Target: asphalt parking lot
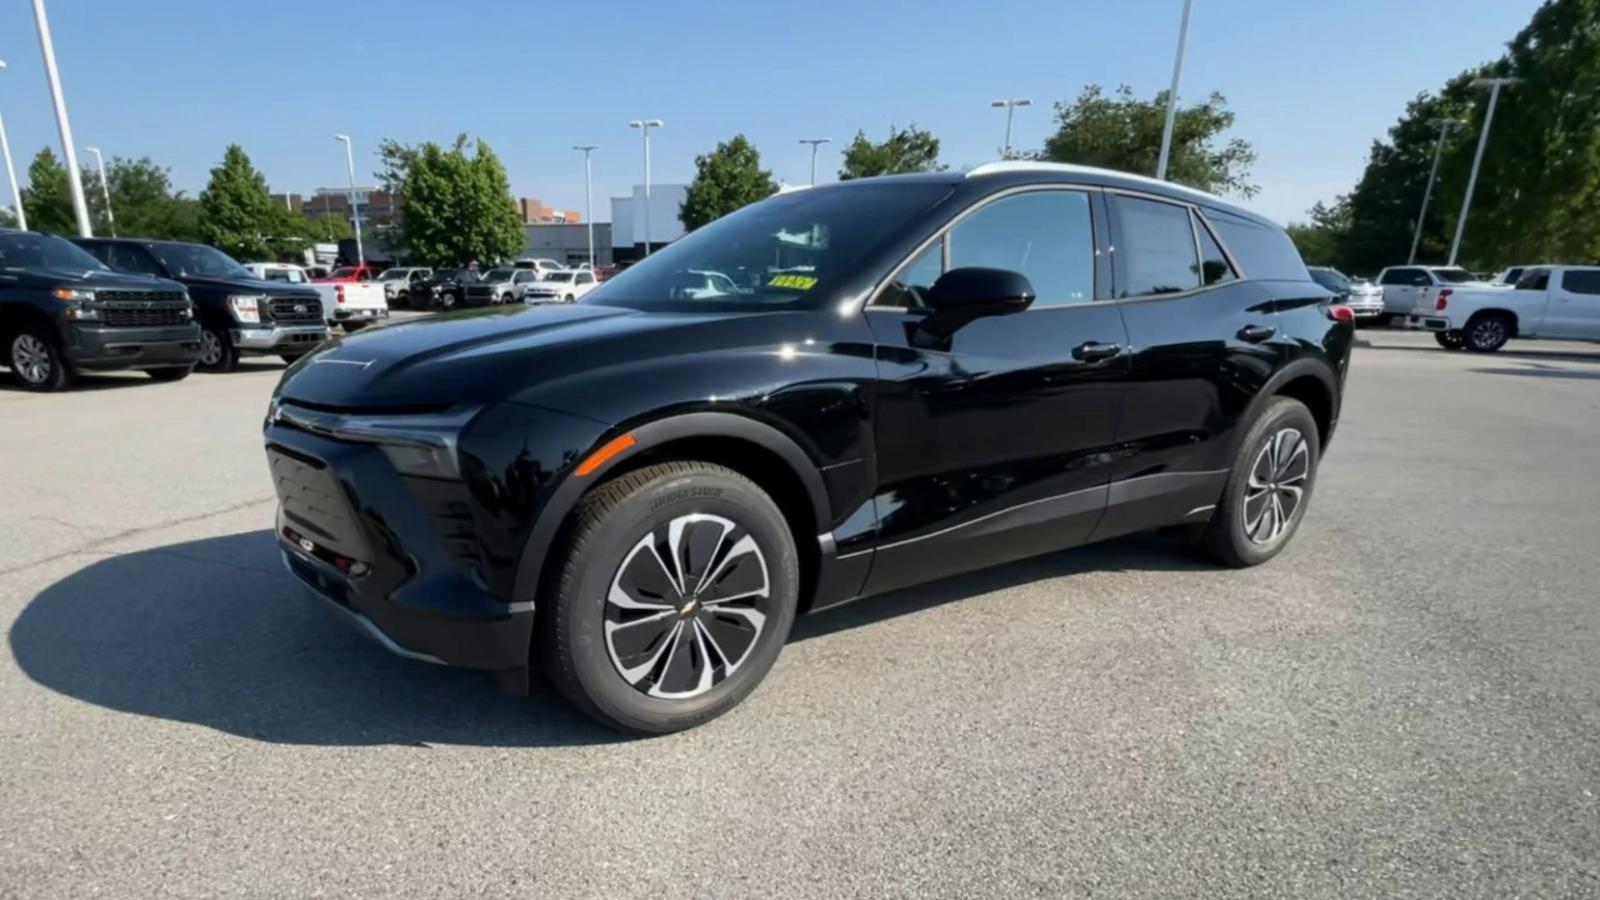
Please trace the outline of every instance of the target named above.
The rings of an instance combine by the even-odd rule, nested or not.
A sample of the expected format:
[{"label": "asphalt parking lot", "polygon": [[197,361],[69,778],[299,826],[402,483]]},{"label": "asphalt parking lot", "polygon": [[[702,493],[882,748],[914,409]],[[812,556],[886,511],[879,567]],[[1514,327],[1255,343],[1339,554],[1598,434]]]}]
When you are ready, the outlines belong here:
[{"label": "asphalt parking lot", "polygon": [[1142,538],[1066,552],[871,600],[802,620],[768,682],[734,713],[691,733],[644,741],[618,740],[549,697],[503,698],[489,677],[394,659],[345,629],[301,595],[276,559],[259,421],[282,366],[247,360],[236,373],[157,385],[138,375],[97,376],[67,395],[33,396],[0,382],[0,625],[0,897],[422,896],[1012,896],[1575,897],[1600,893],[1600,346],[1519,343],[1492,357],[1437,351],[1427,336],[1362,332],[1341,423],[1304,528],[1282,558],[1250,572],[1197,565],[1162,538]]}]

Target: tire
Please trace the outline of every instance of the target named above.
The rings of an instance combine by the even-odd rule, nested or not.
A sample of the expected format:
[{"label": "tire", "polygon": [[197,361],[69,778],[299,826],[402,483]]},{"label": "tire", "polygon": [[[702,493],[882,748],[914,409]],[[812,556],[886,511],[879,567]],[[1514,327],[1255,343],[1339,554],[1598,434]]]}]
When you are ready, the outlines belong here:
[{"label": "tire", "polygon": [[572,294],[568,294],[563,298],[563,302],[570,303],[574,302],[575,298]]},{"label": "tire", "polygon": [[24,389],[37,392],[53,392],[63,390],[69,386],[75,377],[75,371],[65,357],[59,342],[52,330],[45,326],[27,323],[7,336],[5,347],[5,361]]},{"label": "tire", "polygon": [[206,324],[202,329],[201,338],[201,355],[196,367],[202,371],[216,373],[224,373],[234,370],[240,356],[226,329],[221,329]]},{"label": "tire", "polygon": [[514,298],[513,294],[508,292],[502,295],[500,299],[500,304],[509,304],[513,302],[515,298]]},{"label": "tire", "polygon": [[173,382],[183,380],[191,374],[196,366],[192,365],[184,366],[155,368],[144,370],[152,379],[159,382]]},{"label": "tire", "polygon": [[458,299],[455,293],[451,292],[445,292],[440,295],[440,303],[442,308],[446,311],[452,310],[456,306]]},{"label": "tire", "polygon": [[[1212,560],[1231,567],[1250,567],[1271,560],[1287,545],[1297,529],[1312,498],[1320,452],[1320,439],[1315,419],[1304,405],[1290,397],[1274,397],[1246,434],[1219,503],[1201,539],[1201,547]],[[1292,508],[1277,513],[1292,501]]]},{"label": "tire", "polygon": [[1466,341],[1464,333],[1460,330],[1434,332],[1435,339],[1439,346],[1444,349],[1454,351],[1465,349]]},{"label": "tire", "polygon": [[[730,469],[704,462],[668,462],[627,473],[595,489],[580,504],[556,555],[549,601],[541,607],[534,648],[554,686],[579,709],[612,729],[638,735],[671,733],[707,722],[737,705],[766,676],[787,639],[798,603],[798,562],[793,540],[779,507],[757,485]],[[651,540],[667,545],[674,530],[683,538],[678,545],[688,557],[687,579],[669,575]],[[686,600],[675,584],[701,574]],[[756,595],[730,602],[713,598],[719,593],[741,597],[746,589]],[[698,583],[709,573],[719,577],[702,587]],[[613,597],[638,606],[620,606]]]},{"label": "tire", "polygon": [[1496,313],[1488,313],[1473,318],[1463,330],[1465,349],[1477,353],[1493,353],[1501,349],[1510,338],[1514,327],[1509,317]]}]

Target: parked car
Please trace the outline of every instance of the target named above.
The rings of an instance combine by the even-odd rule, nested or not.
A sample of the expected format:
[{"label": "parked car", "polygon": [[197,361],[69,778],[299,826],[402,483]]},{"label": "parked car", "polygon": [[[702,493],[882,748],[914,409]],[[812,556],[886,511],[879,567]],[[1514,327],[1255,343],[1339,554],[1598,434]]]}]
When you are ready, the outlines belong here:
[{"label": "parked car", "polygon": [[141,369],[159,381],[181,380],[191,372],[200,354],[200,334],[190,301],[182,285],[160,278],[116,274],[74,244],[53,235],[0,229],[0,344],[4,349],[0,364],[9,367],[23,389],[52,392],[68,387],[79,370]]},{"label": "parked car", "polygon": [[256,277],[268,281],[276,281],[291,284],[308,284],[312,280],[303,267],[293,264],[271,262],[267,263],[258,262],[242,264],[244,268]]},{"label": "parked car", "polygon": [[436,269],[432,276],[417,283],[411,290],[412,306],[422,308],[436,308],[448,310],[464,306],[466,301],[466,289],[479,280],[478,273],[467,269]]},{"label": "parked car", "polygon": [[[576,303],[535,306],[511,315],[424,319],[346,338],[286,375],[272,398],[264,435],[279,501],[278,542],[292,575],[388,648],[415,659],[502,671],[502,685],[524,689],[537,666],[581,709],[618,730],[648,734],[693,727],[738,704],[772,668],[797,614],[994,564],[1146,529],[1184,525],[1219,563],[1247,567],[1274,558],[1299,528],[1336,421],[1353,339],[1352,314],[1312,280],[1284,229],[1227,201],[1166,182],[1094,168],[1016,161],[951,172],[856,180],[768,197],[680,238]],[[792,269],[802,257],[810,273],[773,275],[747,293],[696,298],[678,292],[685,273]]]},{"label": "parked car", "polygon": [[1448,285],[1486,285],[1466,269],[1453,266],[1395,266],[1382,269],[1376,280],[1383,292],[1384,311],[1380,319],[1383,324],[1388,324],[1395,318],[1403,318],[1409,314],[1415,303],[1420,288]]},{"label": "parked car", "polygon": [[484,306],[517,302],[522,300],[528,286],[538,280],[539,276],[536,270],[528,268],[498,267],[485,273],[479,281],[465,286],[465,306]]},{"label": "parked car", "polygon": [[413,286],[430,278],[434,272],[431,268],[419,267],[396,267],[385,270],[377,280],[384,290],[385,298],[390,306],[410,306],[410,293]]},{"label": "parked car", "polygon": [[562,270],[568,267],[550,258],[537,258],[525,257],[515,261],[512,267],[520,269],[530,269],[538,273],[541,277],[549,272]]},{"label": "parked car", "polygon": [[162,277],[183,284],[190,296],[201,331],[198,368],[219,373],[233,369],[241,355],[274,355],[291,362],[326,341],[329,333],[315,286],[262,281],[222,251],[203,244],[135,238],[86,238],[73,241],[112,269],[124,273]]},{"label": "parked car", "polygon": [[368,264],[353,266],[340,266],[333,269],[326,277],[313,280],[320,283],[354,283],[371,281],[379,277],[382,270],[378,267]]},{"label": "parked car", "polygon": [[543,278],[526,285],[523,300],[528,303],[541,302],[572,302],[583,297],[598,286],[595,276],[592,272],[585,270],[557,270],[545,274]]},{"label": "parked car", "polygon": [[353,332],[390,316],[384,288],[376,282],[336,282],[322,281],[307,285],[317,291],[329,326],[341,326],[347,332]]},{"label": "parked car", "polygon": [[1377,321],[1384,313],[1382,289],[1365,279],[1352,279],[1336,269],[1329,267],[1308,267],[1308,271],[1314,281],[1335,294],[1354,314],[1358,323]]},{"label": "parked car", "polygon": [[1424,288],[1406,321],[1408,327],[1433,331],[1440,347],[1486,353],[1499,351],[1509,339],[1558,339],[1600,342],[1600,266],[1555,266],[1528,267],[1512,289],[1495,286]]}]

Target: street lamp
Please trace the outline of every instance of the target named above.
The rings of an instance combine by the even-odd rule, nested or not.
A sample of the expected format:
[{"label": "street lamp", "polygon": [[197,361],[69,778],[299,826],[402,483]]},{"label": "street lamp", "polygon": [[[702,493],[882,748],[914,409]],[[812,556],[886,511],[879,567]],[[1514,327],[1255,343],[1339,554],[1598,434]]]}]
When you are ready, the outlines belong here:
[{"label": "street lamp", "polygon": [[999,108],[1003,107],[1007,110],[1005,136],[1002,153],[1003,158],[1010,158],[1012,126],[1014,111],[1015,107],[1025,107],[1031,105],[1031,99],[1007,99],[995,100],[991,102],[991,107]]},{"label": "street lamp", "polygon": [[1430,173],[1416,226],[1413,243],[1408,256],[1407,265],[1414,265],[1419,246],[1424,220],[1431,196],[1431,192],[1436,180],[1444,143],[1451,128],[1464,123],[1453,119],[1440,118],[1431,120],[1428,124],[1439,129],[1439,135]]},{"label": "street lamp", "polygon": [[[0,118],[0,154],[3,158],[10,184],[15,205],[17,224],[20,230],[27,230],[26,218],[21,195],[4,127],[3,118]],[[0,70],[6,69],[6,65],[4,61],[0,59]]]},{"label": "street lamp", "polygon": [[1179,39],[1176,52],[1168,101],[1164,128],[1156,176],[1157,180],[1165,180],[1169,159],[1175,120],[1178,90],[1190,20],[1192,0],[1184,0]]},{"label": "street lamp", "polygon": [[650,129],[662,127],[664,123],[658,119],[633,120],[628,123],[630,127],[641,129],[643,136],[644,168],[644,233],[643,256],[648,256],[650,251]]},{"label": "street lamp", "polygon": [[112,237],[116,237],[116,233],[110,195],[101,151],[98,147],[87,146],[83,148],[93,154],[96,158],[107,215],[108,225]]},{"label": "street lamp", "polygon": [[351,209],[351,214],[358,257],[358,266],[364,266],[364,253],[359,212],[356,196],[356,188],[353,169],[353,156],[351,146],[351,138],[344,134],[336,134],[335,139],[343,143],[346,151],[347,163],[347,171],[350,189],[349,198]]},{"label": "street lamp", "polygon": [[1447,264],[1454,267],[1463,237],[1473,195],[1499,95],[1501,88],[1518,82],[1522,79],[1509,77],[1479,78],[1470,82],[1470,86],[1479,88],[1486,87],[1490,88],[1490,98],[1474,159]]},{"label": "street lamp", "polygon": [[811,186],[816,185],[816,170],[818,147],[821,144],[832,142],[830,138],[814,138],[810,139],[800,139],[799,143],[811,145],[811,159],[810,182]]},{"label": "street lamp", "polygon": [[585,178],[585,192],[586,202],[585,215],[587,226],[589,266],[592,274],[595,266],[594,237],[594,225],[592,211],[592,177],[591,152],[598,149],[597,145],[575,145],[572,149],[580,151],[584,154]]},{"label": "street lamp", "polygon": [[33,7],[40,44],[57,120],[58,129],[62,143],[70,189],[80,237],[92,237],[88,212],[84,196],[70,125],[55,59],[54,50],[43,0],[33,0]]}]

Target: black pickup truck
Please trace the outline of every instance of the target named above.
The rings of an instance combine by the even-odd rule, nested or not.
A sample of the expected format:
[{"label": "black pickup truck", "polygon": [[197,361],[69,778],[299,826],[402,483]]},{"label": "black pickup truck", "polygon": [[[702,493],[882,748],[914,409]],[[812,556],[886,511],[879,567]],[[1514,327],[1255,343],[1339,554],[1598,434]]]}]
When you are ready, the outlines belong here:
[{"label": "black pickup truck", "polygon": [[87,238],[74,241],[116,272],[167,277],[187,287],[201,328],[200,369],[222,373],[232,369],[241,355],[276,355],[291,363],[329,338],[318,293],[312,288],[259,279],[226,254],[208,245],[136,238]]},{"label": "black pickup truck", "polygon": [[9,367],[24,389],[53,392],[67,387],[79,370],[144,369],[156,380],[173,381],[189,375],[200,353],[201,337],[184,286],[165,279],[118,274],[63,238],[39,233],[0,229],[0,363]]}]

